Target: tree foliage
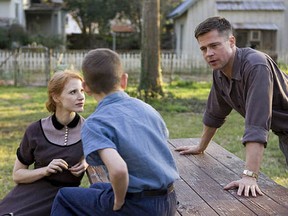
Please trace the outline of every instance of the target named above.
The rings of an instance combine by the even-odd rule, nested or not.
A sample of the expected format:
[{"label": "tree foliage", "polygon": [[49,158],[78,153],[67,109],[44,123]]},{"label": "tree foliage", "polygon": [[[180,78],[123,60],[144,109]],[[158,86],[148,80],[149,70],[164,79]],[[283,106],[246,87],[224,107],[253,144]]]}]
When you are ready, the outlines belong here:
[{"label": "tree foliage", "polygon": [[78,24],[82,31],[82,34],[93,34],[97,29],[100,34],[105,34],[110,32],[109,21],[115,18],[116,14],[120,13],[135,22],[139,22],[140,18],[138,13],[140,9],[139,0],[120,0],[122,1],[116,0],[65,0],[65,6],[67,10],[71,12],[71,14],[75,20]]},{"label": "tree foliage", "polygon": [[154,97],[159,95],[163,95],[162,82],[160,55],[160,34],[165,22],[167,14],[178,4],[183,0],[122,0],[65,0],[67,10],[72,11],[72,15],[82,30],[82,34],[90,35],[94,33],[96,26],[98,29],[100,34],[106,34],[110,32],[109,20],[111,20],[116,17],[116,14],[123,16],[131,21],[133,25],[139,27],[137,28],[141,33],[141,49],[142,53],[141,66],[141,72],[140,83],[138,89],[140,93],[144,92],[145,98],[150,97]]}]

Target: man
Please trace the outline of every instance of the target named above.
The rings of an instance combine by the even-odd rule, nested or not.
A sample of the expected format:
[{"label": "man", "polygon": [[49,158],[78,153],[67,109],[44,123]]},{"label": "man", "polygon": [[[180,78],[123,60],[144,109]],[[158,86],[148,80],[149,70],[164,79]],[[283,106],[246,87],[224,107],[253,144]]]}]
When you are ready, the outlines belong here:
[{"label": "man", "polygon": [[200,143],[196,146],[183,146],[176,149],[181,154],[199,154],[203,153],[219,127],[224,123],[225,119],[233,109],[240,113],[245,119],[245,130],[242,141],[246,148],[246,160],[245,167],[241,179],[230,183],[223,188],[226,189],[238,188],[238,195],[252,196],[263,195],[257,183],[257,179],[264,151],[267,144],[269,129],[279,136],[279,145],[286,158],[287,165],[288,162],[288,77],[285,73],[281,72],[273,60],[267,55],[258,51],[248,48],[240,48],[236,47],[231,25],[225,18],[217,17],[212,17],[207,19],[198,25],[195,31],[195,35],[205,60],[213,68],[213,85],[210,92],[203,118],[204,128]]}]

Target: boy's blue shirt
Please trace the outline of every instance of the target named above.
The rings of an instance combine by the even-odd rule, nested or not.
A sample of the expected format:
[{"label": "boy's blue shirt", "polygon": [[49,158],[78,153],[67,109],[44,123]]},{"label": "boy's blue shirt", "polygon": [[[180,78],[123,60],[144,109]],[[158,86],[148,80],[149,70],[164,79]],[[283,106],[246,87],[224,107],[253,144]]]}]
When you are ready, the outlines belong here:
[{"label": "boy's blue shirt", "polygon": [[101,149],[110,148],[116,149],[128,166],[129,180],[128,192],[138,192],[144,190],[158,189],[165,188],[179,177],[175,162],[167,144],[168,134],[168,130],[161,116],[154,108],[140,100],[131,97],[123,91],[118,91],[108,95],[98,104],[96,109],[86,120],[82,129],[82,139],[85,157],[88,163],[95,166],[103,164],[97,151]]}]

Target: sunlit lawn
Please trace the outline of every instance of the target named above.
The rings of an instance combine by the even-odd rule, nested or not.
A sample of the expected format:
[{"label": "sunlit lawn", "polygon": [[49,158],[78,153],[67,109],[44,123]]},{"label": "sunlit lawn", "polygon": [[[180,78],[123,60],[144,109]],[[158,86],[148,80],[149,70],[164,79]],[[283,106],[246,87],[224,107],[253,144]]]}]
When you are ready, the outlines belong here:
[{"label": "sunlit lawn", "polygon": [[[34,121],[36,121],[42,117],[49,115],[45,108],[46,94],[46,88],[39,87],[35,88],[0,87],[0,186],[0,200],[14,185],[11,175],[15,158],[15,153],[27,125]],[[170,138],[177,138],[200,137],[202,130],[202,114],[211,83],[178,82],[171,85],[165,85],[166,98],[162,99],[157,99],[149,101],[150,104],[160,111],[167,125],[170,132]],[[237,113],[233,112],[229,117],[224,125],[218,132],[214,139],[219,144],[239,157],[244,159],[244,149],[241,143],[241,139],[244,128],[244,120]],[[266,174],[278,183],[288,187],[288,174],[285,165],[284,157],[278,147],[277,137],[271,133],[268,146],[265,153],[261,171]],[[95,102],[89,96],[86,101],[85,110],[82,114],[85,118],[95,109]],[[127,90],[131,95],[135,95],[135,88],[132,87]],[[81,186],[87,186],[88,182],[86,177]]]}]

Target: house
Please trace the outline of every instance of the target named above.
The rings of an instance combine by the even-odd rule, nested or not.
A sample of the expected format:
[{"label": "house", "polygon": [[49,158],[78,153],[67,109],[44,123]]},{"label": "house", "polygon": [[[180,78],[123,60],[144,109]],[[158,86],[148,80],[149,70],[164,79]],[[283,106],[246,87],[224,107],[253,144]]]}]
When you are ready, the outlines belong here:
[{"label": "house", "polygon": [[78,24],[75,20],[70,13],[68,13],[66,14],[65,23],[65,31],[66,35],[77,34],[81,34],[82,32],[82,31]]},{"label": "house", "polygon": [[7,27],[13,24],[18,24],[24,27],[25,27],[25,16],[23,10],[23,1],[21,0],[1,0],[0,3],[0,27]]},{"label": "house", "polygon": [[194,36],[194,31],[197,25],[208,17],[215,16],[220,16],[224,17],[230,21],[233,27],[236,38],[236,45],[239,47],[252,47],[270,54],[275,59],[281,60],[283,55],[287,55],[288,45],[287,37],[288,33],[287,23],[288,23],[288,0],[186,0],[172,11],[168,16],[168,18],[173,19],[174,23],[175,38],[176,42],[175,46],[177,54],[184,54],[189,56],[193,59],[197,58],[201,55],[197,41]]},{"label": "house", "polygon": [[65,30],[66,12],[63,7],[63,0],[51,0],[47,1],[43,0],[25,0],[24,8],[26,20],[26,28],[29,34],[47,36],[51,37],[56,36],[61,38],[65,41],[66,35]]}]

